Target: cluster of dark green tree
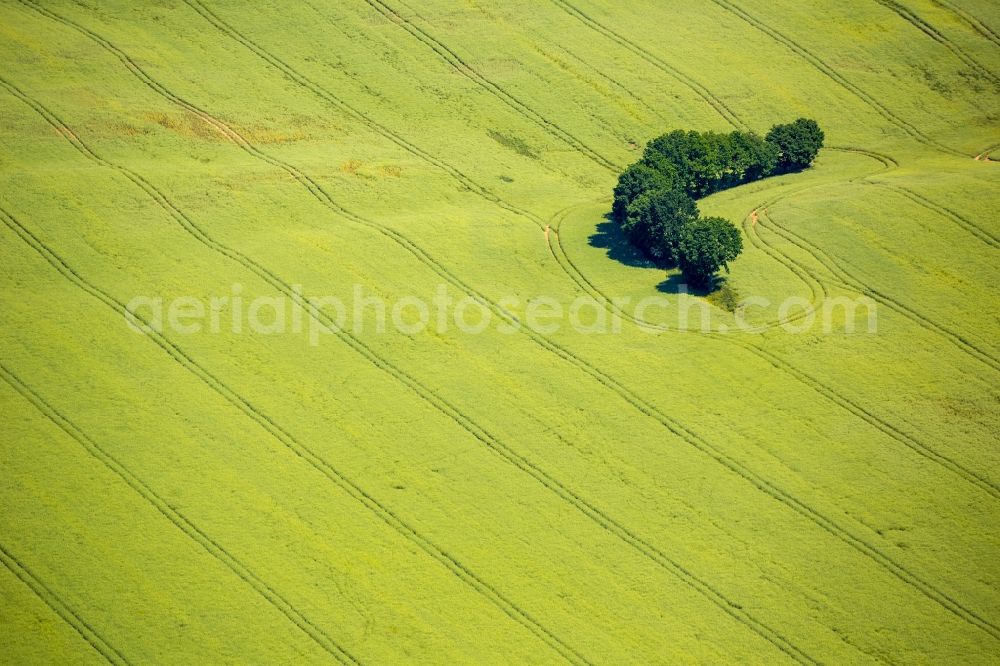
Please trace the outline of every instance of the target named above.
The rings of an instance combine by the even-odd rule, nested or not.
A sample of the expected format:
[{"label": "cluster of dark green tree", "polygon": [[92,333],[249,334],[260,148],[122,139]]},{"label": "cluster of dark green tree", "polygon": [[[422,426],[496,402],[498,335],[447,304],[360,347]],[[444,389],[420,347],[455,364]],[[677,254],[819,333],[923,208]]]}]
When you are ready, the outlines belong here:
[{"label": "cluster of dark green tree", "polygon": [[811,165],[823,144],[824,134],[814,120],[800,119],[792,123],[774,126],[763,138],[752,132],[733,132],[728,134],[676,130],[649,142],[640,161],[628,167],[620,176],[614,191],[613,217],[636,246],[661,266],[678,266],[692,285],[711,288],[715,273],[737,257],[742,250],[742,238],[737,228],[729,221],[718,217],[700,218],[696,200],[715,192],[770,176],[802,170]]}]

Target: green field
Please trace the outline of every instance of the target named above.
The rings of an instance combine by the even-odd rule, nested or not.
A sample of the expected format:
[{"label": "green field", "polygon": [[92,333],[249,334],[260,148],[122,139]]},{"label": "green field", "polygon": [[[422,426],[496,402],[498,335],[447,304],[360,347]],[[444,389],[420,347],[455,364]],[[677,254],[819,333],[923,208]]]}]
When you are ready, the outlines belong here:
[{"label": "green field", "polygon": [[[0,663],[362,663],[367,664],[996,663],[1000,652],[1000,327],[1000,4],[986,0],[736,0],[616,2],[609,0],[368,0],[242,3],[234,0],[2,0],[0,18]],[[652,137],[673,129],[765,131],[799,117],[815,118],[827,140],[814,168],[721,192],[699,202],[704,214],[725,216],[741,227],[745,247],[726,283],[760,305],[730,313],[698,295],[678,294],[678,280],[638,257],[606,218],[616,177]],[[387,304],[411,303],[381,331],[377,306],[354,310],[336,331],[337,306],[307,308],[308,297],[350,298],[357,292]],[[218,309],[192,333],[135,305],[137,297]],[[417,305],[439,295],[458,301],[486,329],[471,333],[451,320],[421,327]],[[576,322],[541,330],[524,324],[542,299],[568,310],[589,297]],[[251,326],[250,303],[281,303],[283,331]],[[805,310],[851,299],[870,309],[831,308],[827,328]],[[668,300],[639,318],[632,307],[644,299]],[[278,327],[278,305],[256,311]]]}]

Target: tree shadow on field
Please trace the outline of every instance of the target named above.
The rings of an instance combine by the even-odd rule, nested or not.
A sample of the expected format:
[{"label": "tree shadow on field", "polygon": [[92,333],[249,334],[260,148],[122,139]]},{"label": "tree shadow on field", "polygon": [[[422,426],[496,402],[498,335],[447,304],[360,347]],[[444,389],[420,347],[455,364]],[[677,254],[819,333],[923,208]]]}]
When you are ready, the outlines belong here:
[{"label": "tree shadow on field", "polygon": [[725,278],[716,278],[713,285],[709,286],[698,286],[689,284],[687,278],[678,271],[672,271],[667,275],[667,279],[656,285],[657,292],[672,294],[689,294],[693,296],[704,297],[716,291],[725,280]]},{"label": "tree shadow on field", "polygon": [[605,249],[607,256],[611,259],[628,266],[644,268],[657,268],[656,264],[633,246],[621,230],[618,224],[611,219],[610,213],[604,215],[604,220],[596,225],[595,232],[587,239],[592,247]]},{"label": "tree shadow on field", "polygon": [[626,266],[658,270],[667,272],[667,278],[655,286],[660,293],[677,294],[684,293],[699,297],[705,297],[716,292],[726,284],[726,277],[716,276],[711,285],[699,286],[689,284],[684,275],[674,266],[663,265],[651,259],[640,251],[630,242],[616,222],[611,217],[611,213],[606,213],[602,222],[596,224],[595,233],[587,238],[592,247],[605,249],[607,257]]}]

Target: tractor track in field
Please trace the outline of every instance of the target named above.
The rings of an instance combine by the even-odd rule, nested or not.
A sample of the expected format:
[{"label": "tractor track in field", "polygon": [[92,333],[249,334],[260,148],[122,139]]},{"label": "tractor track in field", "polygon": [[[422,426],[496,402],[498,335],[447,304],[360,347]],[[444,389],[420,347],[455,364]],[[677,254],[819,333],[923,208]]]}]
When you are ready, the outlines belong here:
[{"label": "tractor track in field", "polygon": [[648,63],[684,85],[710,106],[735,129],[743,130],[749,128],[730,107],[707,88],[646,49],[595,20],[565,0],[550,0],[555,4],[572,16],[603,36],[636,55]]},{"label": "tractor track in field", "polygon": [[[881,292],[865,286],[854,278],[834,260],[813,244],[777,223],[771,214],[765,214],[761,217],[769,224],[765,226],[777,229],[776,233],[809,255],[839,280],[835,279],[832,283],[847,289],[855,291],[883,304],[908,318],[919,327],[942,335],[953,341],[955,345],[973,357],[995,369],[1000,368],[995,359],[972,345],[959,336],[914,311],[904,304]],[[994,497],[1000,500],[1000,486],[965,466],[929,447],[907,437],[900,441],[923,456],[949,469]],[[787,261],[797,264],[806,272],[810,269],[795,260],[786,257]],[[827,259],[823,259],[821,255],[825,255]]]},{"label": "tractor track in field", "polygon": [[[376,5],[370,0],[364,0],[374,9],[426,45],[458,71],[495,97],[518,114],[605,169],[614,172],[620,171],[621,167],[605,158],[565,130],[532,110],[519,100],[505,91],[499,86],[481,75],[445,46],[408,22],[380,3]],[[184,0],[184,2],[209,22],[219,31],[247,47],[260,57],[279,69],[297,83],[309,87],[319,94],[319,87],[300,74],[275,55],[244,36],[197,0]],[[320,95],[328,100],[332,95]],[[341,106],[348,106],[340,101]],[[363,115],[355,110],[358,115]]]},{"label": "tractor track in field", "polygon": [[[0,219],[62,275],[76,286],[104,304],[120,315],[144,328],[145,336],[163,349],[170,357],[196,376],[223,398],[257,423],[269,434],[354,499],[358,501],[394,530],[446,567],[463,581],[495,603],[506,614],[522,625],[530,616],[508,601],[470,570],[421,535],[342,473],[335,469],[318,455],[301,443],[263,412],[204,368],[179,347],[157,332],[145,321],[129,312],[124,304],[86,280],[7,212],[0,209]],[[588,663],[582,658],[571,659],[561,650],[557,650],[572,663]],[[543,633],[548,632],[537,625]]]},{"label": "tractor track in field", "polygon": [[[630,88],[597,67],[591,64],[565,44],[552,44],[561,50],[563,54],[576,63],[577,67],[581,72],[577,75],[580,80],[587,82],[589,86],[605,98],[615,99],[611,96],[597,90],[599,85],[594,78],[586,77],[582,74],[583,69],[598,77],[621,94],[628,97],[665,124],[673,123],[677,119],[668,116],[648,102]],[[535,47],[538,53],[561,68],[563,66],[554,55],[546,53],[544,49],[536,45]],[[635,116],[632,112],[628,111],[629,115]]]},{"label": "tractor track in field", "polygon": [[[573,261],[563,247],[560,234],[561,224],[573,210],[580,208],[582,204],[575,204],[562,209],[553,216],[546,227],[550,232],[546,234],[546,241],[549,247],[550,253],[570,279],[582,289],[599,300],[611,305],[609,311],[641,328],[654,332],[666,332],[672,330],[669,326],[650,324],[639,319],[619,308],[613,306],[613,301],[585,275]],[[792,188],[787,191],[782,191],[779,195],[760,204],[746,216],[744,223],[750,223],[745,229],[752,242],[756,239],[753,234],[755,224],[752,218],[757,212],[789,197],[811,189],[826,186],[826,182]],[[828,147],[829,150],[861,154],[881,162],[886,169],[899,166],[898,162],[892,157],[855,148],[839,147]],[[788,323],[792,323],[808,315],[804,313],[764,323],[752,328],[755,333],[770,330]],[[808,276],[803,276],[793,267],[786,267],[810,288],[812,295],[812,305],[818,300],[817,288],[826,293],[822,283]],[[699,332],[706,337],[734,342],[738,342],[730,337],[724,337],[716,331]],[[852,182],[874,174],[865,174],[851,179]],[[770,248],[765,246],[759,248],[766,253],[770,253]],[[756,345],[749,348],[757,351]]]},{"label": "tractor track in field", "polygon": [[[834,258],[816,245],[777,221],[773,216],[765,212],[761,217],[768,222],[767,227],[809,255],[835,278],[834,283],[877,301],[901,314],[923,329],[936,333],[948,339],[960,350],[996,371],[1000,371],[1000,360],[957,333],[919,313],[904,303],[886,293],[867,285],[853,275],[849,269],[844,267],[848,262]],[[786,256],[786,260],[795,263],[805,270],[809,268]]]},{"label": "tractor track in field", "polygon": [[[176,361],[250,418],[281,443],[374,513],[391,527],[451,570],[469,585],[470,580],[479,580],[473,573],[444,551],[435,547],[363,490],[298,441],[278,424],[201,366],[176,345],[157,332],[143,319],[129,312],[125,305],[83,278],[78,273],[6,211],[0,208],[0,219],[66,279],[120,315],[145,328],[145,335]],[[762,625],[747,622],[748,615],[742,608],[665,556],[656,557],[659,551],[621,527],[605,514],[565,487],[550,479],[541,470],[512,451],[508,450],[502,457],[539,481],[547,488],[580,510],[606,530],[630,544],[662,566],[671,563],[667,568],[697,589],[730,615],[797,661],[804,663],[817,663],[809,657],[800,658],[798,650],[777,640],[771,630],[761,634]],[[486,444],[485,438],[492,436],[475,426],[471,420],[463,416],[461,426]],[[590,663],[567,648],[561,649],[552,646],[571,663]],[[487,583],[473,586],[483,594],[483,588],[493,591]],[[525,624],[510,611],[501,607],[507,614],[520,623]],[[487,445],[496,452],[501,452],[500,446]],[[519,611],[524,618],[531,618],[525,612]],[[469,428],[476,428],[481,434],[474,433]],[[492,591],[496,597],[503,599],[498,592]],[[6,380],[8,372],[0,371]],[[517,608],[511,602],[507,602],[510,608]]]},{"label": "tractor track in field", "polygon": [[[565,208],[555,214],[551,220],[546,238],[551,255],[565,274],[582,290],[591,296],[611,314],[631,323],[639,328],[652,333],[662,333],[675,331],[667,325],[649,323],[615,305],[612,299],[593,283],[573,261],[562,244],[560,232],[563,221],[575,210],[581,207],[580,203]],[[783,319],[769,322],[753,327],[753,332],[762,332],[802,318],[804,313]],[[723,333],[716,331],[697,331],[706,338],[723,339]],[[816,296],[813,289],[814,301]]]},{"label": "tractor track in field", "polygon": [[1000,46],[1000,35],[990,27],[970,13],[945,0],[931,0],[932,4],[942,8],[956,16],[981,36],[990,41],[996,46]]},{"label": "tractor track in field", "polygon": [[[596,369],[545,338],[537,337],[536,342],[573,364],[618,394],[642,412],[656,419],[685,441],[699,449],[775,499],[779,501],[880,565],[901,580],[962,619],[998,638],[997,628],[949,597],[931,584],[921,579],[877,549],[802,503],[741,466],[738,462],[730,459],[722,452],[717,452],[718,456],[711,453],[712,447],[705,442],[702,447],[700,437],[679,424],[674,425],[670,419],[606,374]],[[533,469],[551,482],[552,480],[526,460],[509,450],[513,457],[508,459],[502,451],[506,446],[499,450],[477,436],[481,441],[510,462],[538,480],[572,504],[573,493],[557,483],[553,486],[528,471]],[[509,320],[510,315],[485,299],[448,272],[443,267],[417,248],[410,251],[449,281],[474,296],[502,317]],[[626,540],[624,536],[614,530],[623,528],[613,521],[602,522],[600,513],[585,503],[574,505],[597,523]],[[428,395],[422,397],[472,433],[459,419],[465,417],[455,409],[455,415],[445,410],[451,404],[440,399],[444,406],[440,406]],[[715,602],[728,613],[747,625],[733,610],[737,605],[727,601],[719,594],[720,600]],[[771,356],[770,361],[772,365],[784,367],[801,378],[801,373],[776,357]],[[664,562],[653,557],[658,551],[644,551],[641,547],[644,541],[629,542],[653,560],[665,566]],[[754,627],[754,631],[774,643],[772,639]],[[526,467],[516,464],[515,460],[526,462]],[[379,367],[392,374],[390,370],[371,360]],[[828,388],[824,395],[830,397],[831,393]],[[761,350],[753,352],[769,355]],[[788,648],[782,647],[782,651],[788,652]],[[561,494],[560,488],[569,495]],[[409,388],[418,391],[413,385]]]},{"label": "tractor track in field", "polygon": [[[18,0],[23,4],[47,17],[83,34],[114,55],[141,82],[158,95],[190,112],[249,154],[284,171],[310,191],[321,203],[356,222],[391,237],[395,242],[404,244],[412,252],[423,255],[423,251],[392,229],[365,219],[344,208],[329,196],[315,180],[295,167],[261,150],[228,124],[187,100],[175,94],[151,77],[123,51],[111,42],[85,27],[35,4],[34,0]],[[305,79],[293,71],[278,68],[292,80],[335,106],[346,114],[358,120],[377,133],[387,138],[415,156],[443,170],[472,192],[510,212],[528,219],[541,229],[545,227],[541,218],[502,199],[449,165],[433,157],[381,125],[375,123],[359,112],[314,84],[306,85]]]},{"label": "tractor track in field", "polygon": [[[509,211],[519,215],[526,215],[525,211],[512,206],[497,195],[483,186],[478,184],[456,168],[436,158],[387,127],[377,122],[366,114],[320,86],[303,75],[272,53],[264,49],[238,32],[204,7],[195,0],[183,0],[189,6],[220,32],[245,47],[259,58],[278,70],[294,83],[310,92],[329,104],[410,153],[450,174],[470,190]],[[541,225],[541,220],[527,214],[537,224]],[[34,2],[34,0],[19,0],[23,2]],[[132,68],[139,69],[133,61]],[[124,54],[116,46],[115,51]]]},{"label": "tractor track in field", "polygon": [[[615,173],[619,172],[624,168],[595,151],[557,124],[546,118],[500,86],[480,73],[448,46],[402,16],[382,0],[364,0],[365,3],[393,24],[403,28],[406,32],[426,46],[457,71],[519,114],[600,166]],[[188,2],[200,2],[200,0],[184,0]]]},{"label": "tractor track in field", "polygon": [[[764,203],[744,219],[743,225],[744,233],[754,246],[769,256],[791,273],[800,281],[807,286],[810,291],[809,305],[815,311],[819,309],[823,299],[828,298],[830,295],[823,283],[808,272],[795,265],[784,262],[781,255],[772,249],[760,236],[760,231],[759,227],[761,219],[765,217],[768,209],[777,200]],[[773,322],[766,326],[770,328],[796,322],[798,318],[785,317],[787,318]],[[803,318],[809,313],[804,313],[798,317]]]},{"label": "tractor track in field", "polygon": [[[753,218],[768,220],[771,224],[764,227],[782,236],[811,256],[836,278],[832,283],[873,299],[905,316],[919,327],[943,336],[960,350],[996,371],[1000,369],[1000,360],[957,333],[917,312],[894,297],[866,285],[841,266],[830,255],[785,226],[778,224],[767,210],[776,200],[757,206],[744,220],[744,232],[757,247],[804,280],[803,273],[821,284],[821,280],[812,274],[809,267],[783,254],[760,237],[757,225],[752,223]],[[859,176],[849,181],[867,183],[897,192],[940,215],[953,219],[957,214],[905,188],[867,179],[871,176]],[[888,168],[892,165],[899,165],[891,157],[855,148],[834,147],[829,149],[863,155],[879,161]],[[823,259],[816,253],[821,253],[828,258]]]},{"label": "tractor track in field", "polygon": [[[876,416],[860,405],[837,394],[828,386],[810,378],[807,382],[845,408],[908,448],[928,459],[941,465],[996,498],[1000,498],[1000,487],[995,483],[938,451]],[[995,358],[971,344],[967,348],[960,343],[964,339],[881,292],[869,290],[863,283],[841,269],[848,279],[831,283],[867,296],[882,303],[909,318],[921,328],[928,329],[943,336],[977,360],[997,369]],[[809,268],[774,249],[758,236],[757,225],[747,225],[745,220],[744,227],[752,242],[790,270],[794,270],[792,263],[822,286],[822,281],[812,275]],[[890,156],[868,150],[851,147],[830,147],[835,151],[862,155],[881,163],[885,169],[881,173],[899,166],[898,162]],[[791,233],[787,228],[776,224],[766,208],[771,204],[763,204],[746,217],[747,221],[755,214],[772,223],[767,227],[776,233],[783,231]],[[863,174],[851,178],[849,182],[871,182],[891,190],[898,190],[894,186],[867,180],[873,174]],[[809,249],[800,245],[800,249],[808,253],[836,277],[841,277]],[[821,249],[796,235],[797,238],[824,254]],[[797,373],[801,372],[789,364],[789,369]],[[799,190],[788,194],[797,194]]]},{"label": "tractor track in field", "polygon": [[953,53],[956,57],[973,70],[996,84],[998,83],[998,79],[994,73],[977,61],[963,49],[952,41],[932,25],[923,19],[915,12],[893,0],[873,0],[896,14],[905,21],[921,32]]},{"label": "tractor track in field", "polygon": [[[941,466],[1000,500],[1000,486],[891,424],[829,386],[812,377],[759,346],[719,334],[708,333],[706,337],[735,344],[764,360],[774,367],[799,380],[842,408],[930,462]],[[810,273],[809,268],[790,259],[773,248],[760,237],[758,227],[750,222],[755,214],[761,217],[767,217],[766,211],[769,206],[783,199],[824,184],[796,188],[760,205],[744,219],[744,229],[751,241],[759,248],[793,273],[811,289],[813,306],[821,294],[828,295],[823,282]],[[562,218],[575,206],[558,213],[552,224],[551,236],[555,237],[555,243],[550,243],[550,250],[557,262],[569,262],[563,268],[579,286],[605,305],[609,312],[630,321],[636,325],[657,332],[669,332],[669,327],[652,325],[637,319],[618,307],[577,269],[562,247],[559,232]],[[888,165],[896,164],[893,158],[857,149],[833,148],[842,151],[863,154]],[[801,315],[770,323],[770,326],[793,322]],[[896,310],[905,306],[884,301]],[[842,284],[848,289],[857,290],[849,284]],[[852,179],[856,181],[868,176],[863,175]]]},{"label": "tractor track in field", "polygon": [[[50,421],[85,449],[87,453],[105,466],[165,518],[239,578],[340,663],[345,664],[360,664],[361,662],[314,624],[294,606],[211,537],[153,490],[135,474],[61,413],[11,370],[0,362],[0,376]],[[13,229],[17,234],[28,233],[22,239],[34,246],[37,241],[30,232],[19,232]],[[9,216],[5,211],[0,211],[0,217]],[[38,253],[45,255],[39,242]],[[65,263],[63,269],[73,272]],[[84,282],[77,274],[77,279]]]},{"label": "tractor track in field", "polygon": [[867,181],[870,183],[896,192],[902,196],[927,209],[932,211],[954,223],[987,245],[994,249],[1000,248],[1000,240],[990,232],[967,218],[952,210],[931,200],[924,196],[904,186],[891,184],[881,181]]},{"label": "tractor track in field", "polygon": [[[823,260],[818,253],[827,254],[814,245],[775,222],[773,216],[761,208],[754,211],[759,217],[759,225],[743,226],[754,244],[790,270],[801,276],[808,276],[822,286],[823,281],[813,275],[808,266],[781,253],[759,236],[758,228],[769,228],[811,256],[837,279],[832,280],[831,284],[855,291],[887,306],[913,321],[918,327],[937,333],[947,338],[963,351],[994,369],[1000,368],[995,359],[972,345],[959,336],[920,315],[900,302],[876,290],[868,288],[831,260]],[[989,479],[924,443],[881,420],[855,403],[847,407],[838,398],[836,402],[920,456],[947,469],[990,495],[995,499],[1000,499],[1000,487]]]},{"label": "tractor track in field", "polygon": [[[1000,640],[1000,629],[893,560],[878,549],[754,473],[706,442],[698,434],[671,420],[654,407],[636,397],[636,401],[629,400],[636,408],[717,461],[766,494],[779,501],[882,566],[903,582],[919,591],[960,618]],[[774,354],[760,347],[734,339],[724,338],[761,358],[773,367],[796,378],[847,411],[914,451],[932,450],[863,407],[855,401],[845,397],[827,385],[810,376]],[[628,314],[612,305],[612,301],[598,292],[599,299],[611,313],[629,319]],[[939,464],[944,457],[937,454],[923,457]],[[558,239],[558,222],[550,234]],[[714,339],[724,339],[720,336],[707,335]],[[957,473],[956,469],[947,467],[951,472]]]},{"label": "tractor track in field", "polygon": [[[999,497],[1000,488],[987,479],[958,463],[878,417],[851,400],[799,370],[785,366],[777,368],[804,382],[843,408],[903,445],[915,451],[932,462],[938,463],[994,496]],[[821,294],[828,295],[823,282],[811,274],[809,268],[790,259],[773,248],[759,237],[757,226],[752,223],[753,216],[767,217],[767,208],[781,200],[825,184],[818,184],[794,189],[761,204],[744,219],[744,229],[751,242],[793,273],[811,289],[813,305]],[[550,224],[555,243],[550,243],[550,250],[555,259],[578,285],[607,306],[610,312],[643,328],[658,332],[670,331],[669,327],[650,325],[613,306],[612,301],[577,268],[563,248],[559,234],[561,221],[575,206],[560,211]],[[707,337],[736,344],[775,365],[775,357],[761,348],[730,337],[709,333]],[[831,150],[860,154],[878,161],[887,169],[899,165],[892,157],[857,148],[832,147]],[[914,313],[903,305],[879,294],[886,304],[895,309],[907,309],[903,314]],[[763,325],[755,331],[794,321],[802,315]],[[950,338],[959,336],[926,320],[939,333]],[[867,178],[871,174],[864,174],[850,179],[855,182]],[[855,291],[856,286],[847,283],[839,285]],[[981,350],[973,348],[973,352],[992,358]],[[979,355],[976,360],[987,362]]]},{"label": "tractor track in field", "polygon": [[[542,225],[540,218],[513,206],[485,187],[476,183],[456,168],[443,162],[325,90],[321,89],[270,54],[266,56],[256,52],[249,43],[239,42],[279,70],[292,81],[307,89],[342,112],[413,155],[449,174],[469,190],[508,211],[531,219],[535,224]],[[154,80],[123,51],[112,43],[85,27],[51,11],[32,0],[18,0],[22,5],[87,36],[112,53],[136,76],[157,93],[183,106],[229,136],[237,134],[230,128],[224,128],[224,124],[210,116],[192,104],[173,94]],[[243,144],[250,145],[240,136]]]},{"label": "tractor track in field", "polygon": [[[375,366],[391,375],[506,461],[530,476],[585,515],[590,520],[636,549],[639,553],[681,580],[734,619],[797,661],[804,663],[816,663],[781,635],[754,618],[738,604],[693,574],[689,570],[554,479],[535,465],[479,426],[452,404],[377,355],[353,336],[339,330],[340,337]],[[287,285],[245,256],[212,240],[148,183],[128,170],[105,162],[91,151],[57,118],[25,95],[23,100],[38,112],[85,156],[122,173],[147,193],[193,236],[205,245],[246,268],[298,303],[301,297]],[[164,338],[156,338],[156,342],[178,360],[178,353],[185,359],[182,364],[247,414],[301,457],[308,459],[299,449],[318,459],[271,420],[180,351],[177,347]],[[466,286],[462,288],[508,320],[511,316]],[[336,323],[321,311],[314,313],[307,308],[308,304],[302,304],[312,316],[317,316],[326,327],[335,328]],[[586,662],[566,647],[556,649],[571,662]],[[468,574],[472,574],[443,551],[437,551]],[[563,351],[562,357],[582,367],[579,360]],[[126,317],[131,316],[119,302],[119,310]],[[556,346],[546,341],[548,349],[555,350]],[[520,611],[524,619],[531,617]]]},{"label": "tractor track in field", "polygon": [[781,33],[728,0],[710,0],[726,11],[736,16],[772,39],[781,44],[840,86],[848,91],[881,116],[917,141],[927,146],[952,155],[968,157],[965,153],[945,145],[928,136],[912,124],[898,116],[872,96],[851,82],[832,68],[825,64],[823,60],[790,38]]},{"label": "tractor track in field", "polygon": [[[921,206],[944,217],[989,246],[995,248],[1000,247],[1000,240],[990,232],[957,212],[903,186],[879,180],[870,180],[877,173],[863,177],[850,179],[850,182],[861,182],[893,191]],[[886,167],[884,173],[900,166],[898,161],[887,155],[864,149],[846,146],[829,147],[829,149],[841,152],[859,154],[880,162]],[[987,151],[993,150],[989,147]]]},{"label": "tractor track in field", "polygon": [[[174,359],[257,423],[280,442],[392,527],[497,606],[500,610],[540,638],[572,663],[588,662],[512,602],[458,561],[417,532],[355,483],[301,443],[257,408],[196,362],[168,339],[154,331],[143,321],[148,336]],[[84,155],[102,166],[120,172],[145,192],[189,233],[210,249],[239,264],[290,298],[313,316],[318,312],[325,327],[334,328],[337,323],[319,311],[314,311],[298,292],[244,255],[214,241],[189,220],[160,192],[142,178],[123,167],[106,162],[87,148],[64,124],[48,111],[43,117]],[[34,237],[38,244],[37,251],[66,278],[129,320],[136,319],[123,304],[83,279],[50,249],[30,233],[5,210],[0,218],[24,240]],[[409,377],[370,351],[363,343],[356,341],[358,346],[350,345],[374,365],[402,382],[435,407],[467,429],[462,420],[451,415],[445,407],[451,404],[440,398],[436,401],[423,395],[432,393],[414,380],[409,383],[404,379]],[[18,90],[0,78],[0,85],[12,90]],[[32,99],[29,104],[41,113]],[[60,265],[66,267],[66,273],[59,269]]]},{"label": "tractor track in field", "polygon": [[[812,659],[802,654],[800,650],[788,643],[786,639],[749,616],[740,606],[692,575],[682,566],[674,562],[661,552],[640,548],[645,542],[633,535],[634,541],[629,542],[632,546],[637,548],[648,558],[651,552],[658,556],[652,558],[655,562],[675,575],[679,576],[683,581],[705,596],[733,618],[744,624],[783,651],[793,657],[797,654],[802,656],[806,662],[812,662]],[[413,254],[423,263],[454,286],[468,294],[503,318],[513,323],[518,323],[511,315],[494,304],[453,275],[443,266],[403,236],[391,230],[357,216],[349,215],[350,219],[380,231],[387,235]],[[558,345],[536,334],[528,334],[539,344],[547,350],[558,355],[564,360],[571,363],[607,387],[612,388],[609,382],[610,378]],[[486,443],[480,436],[470,430],[468,426],[446,409],[450,407],[453,410],[470,424],[475,425],[449,403],[438,397],[444,403],[445,407],[434,403],[434,401],[419,393],[426,400],[480,440]],[[154,90],[191,109],[196,108],[171,94],[143,73],[141,77],[148,85],[154,86]],[[184,221],[175,217],[185,228],[203,242],[205,234],[196,228],[192,230],[188,225],[193,225],[181,212],[175,211]],[[301,178],[295,178],[303,183],[309,183],[314,186],[307,188],[316,196],[325,195],[324,191],[313,181],[301,173]],[[633,394],[612,379],[618,388],[614,390],[633,405],[637,404],[629,396]],[[221,121],[213,119],[204,112],[199,110],[201,116],[222,131],[222,127],[228,129]],[[86,33],[91,34],[94,38],[107,43],[120,58],[126,57],[121,51],[95,34],[83,29]],[[623,533],[612,532],[621,538],[623,534],[628,534],[628,529],[614,523]],[[343,210],[326,195],[326,199],[339,213]],[[130,69],[137,74],[142,71],[132,62]],[[592,521],[598,513],[596,509],[594,514],[583,511]],[[608,529],[609,521],[597,521],[603,528]],[[58,128],[65,128],[65,125],[56,119],[54,125]],[[334,321],[323,321],[326,326],[335,325]],[[58,18],[63,22],[75,26],[65,19]],[[239,261],[229,254],[223,253],[227,257]],[[387,370],[382,365],[375,363],[380,369]],[[429,394],[435,395],[427,389],[423,389]],[[417,390],[413,386],[407,385],[412,390]],[[295,296],[293,291],[290,295],[294,300]],[[544,484],[556,492],[552,486]],[[233,132],[234,137],[241,137]],[[287,284],[284,291],[288,291]],[[74,134],[73,139],[78,141]],[[257,275],[263,277],[259,272]],[[227,136],[230,134],[224,131]]]},{"label": "tractor track in field", "polygon": [[993,144],[985,149],[974,157],[974,161],[997,162],[990,155],[999,148],[1000,148],[1000,144]]},{"label": "tractor track in field", "polygon": [[128,666],[131,662],[118,650],[99,634],[96,630],[53,591],[2,543],[0,543],[0,560],[11,573],[26,586],[54,613],[81,636],[83,640],[109,663]]},{"label": "tractor track in field", "polygon": [[[783,231],[796,239],[784,237],[812,257],[836,278],[833,284],[858,292],[880,302],[910,319],[919,327],[942,335],[964,352],[995,370],[1000,369],[1000,365],[994,357],[967,341],[959,335],[928,319],[892,297],[867,287],[838,265],[827,253],[787,228],[777,224],[766,208],[778,198],[755,209],[744,221],[744,228],[753,243],[791,271],[798,269],[822,286],[822,281],[815,277],[807,266],[779,252],[759,236],[758,226],[765,227],[759,220],[767,220],[771,224],[765,226],[781,236]],[[856,403],[839,395],[834,401],[919,455],[946,468],[995,498],[1000,499],[1000,486],[914,437],[880,419]],[[883,164],[886,171],[899,166],[897,161],[890,156],[863,149],[848,147],[831,147],[832,150],[863,155]],[[850,182],[863,182],[872,175],[864,174],[851,178]],[[814,382],[829,396],[830,388],[810,378],[810,385]],[[759,224],[747,224],[756,214]],[[830,261],[824,261],[817,253],[827,256]],[[797,194],[801,189],[787,195]]]}]

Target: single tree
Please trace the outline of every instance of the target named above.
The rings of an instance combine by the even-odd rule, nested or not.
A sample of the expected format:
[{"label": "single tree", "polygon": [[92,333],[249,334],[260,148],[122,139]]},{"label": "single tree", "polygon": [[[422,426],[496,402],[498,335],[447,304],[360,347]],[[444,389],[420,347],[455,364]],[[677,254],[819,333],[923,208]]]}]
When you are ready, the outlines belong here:
[{"label": "single tree", "polygon": [[800,171],[810,166],[815,159],[824,142],[824,134],[816,122],[810,119],[800,118],[792,123],[781,125],[775,125],[767,134],[766,141],[775,146],[779,154],[779,161],[774,173],[784,173]]},{"label": "single tree", "polygon": [[678,265],[691,284],[699,287],[712,288],[714,280],[714,276],[720,267],[728,271],[728,263],[734,260],[741,253],[743,245],[739,230],[728,220],[718,217],[708,217],[699,219],[685,226],[681,233],[678,248]]},{"label": "single tree", "polygon": [[639,196],[627,209],[626,221],[622,226],[634,245],[660,264],[675,265],[677,260],[677,249],[681,231],[687,224],[697,219],[699,212],[696,202],[678,188],[649,191]]},{"label": "single tree", "polygon": [[631,165],[623,171],[614,190],[614,199],[612,211],[613,219],[620,224],[625,223],[627,207],[641,195],[646,192],[659,189],[668,189],[673,187],[672,169],[655,169],[643,163],[639,162]]}]

